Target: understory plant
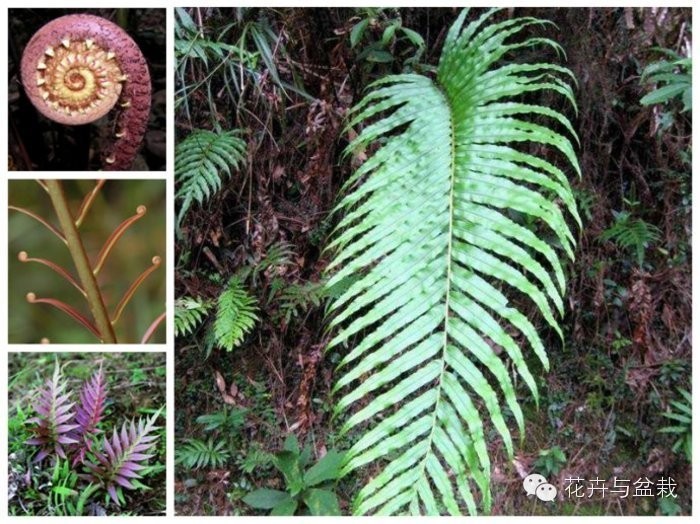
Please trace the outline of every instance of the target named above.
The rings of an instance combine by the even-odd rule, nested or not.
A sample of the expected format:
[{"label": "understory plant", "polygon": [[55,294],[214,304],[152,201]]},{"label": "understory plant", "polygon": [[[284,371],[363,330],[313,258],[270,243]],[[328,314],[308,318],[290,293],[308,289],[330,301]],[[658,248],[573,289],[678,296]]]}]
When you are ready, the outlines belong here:
[{"label": "understory plant", "polygon": [[117,506],[128,505],[124,491],[145,491],[150,489],[140,481],[151,472],[150,460],[154,455],[159,442],[156,423],[161,414],[163,408],[158,409],[151,417],[125,420],[120,424],[109,425],[104,412],[108,403],[106,378],[101,367],[82,386],[79,391],[71,391],[57,361],[53,374],[37,392],[31,407],[35,415],[26,421],[26,426],[31,436],[24,443],[36,450],[31,461],[35,464],[49,463],[54,469],[53,476],[62,478],[61,483],[54,486],[52,494],[61,497],[61,505],[69,514],[80,515],[88,500],[95,502],[103,499],[107,507],[111,503]]},{"label": "understory plant", "polygon": [[474,514],[492,509],[490,435],[498,435],[509,457],[515,453],[510,426],[514,421],[523,435],[525,420],[516,384],[523,383],[538,402],[536,375],[550,367],[544,340],[532,320],[537,312],[563,343],[562,329],[557,318],[564,313],[564,256],[574,259],[575,239],[563,212],[581,224],[567,176],[555,162],[556,157],[581,174],[570,136],[577,139],[571,123],[559,110],[536,103],[542,93],[575,107],[570,70],[550,62],[504,61],[507,56],[520,50],[563,51],[556,42],[541,36],[516,37],[532,29],[543,30],[552,24],[536,18],[501,18],[489,24],[499,10],[490,10],[469,23],[464,9],[446,36],[435,79],[415,74],[390,75],[375,82],[364,99],[351,110],[349,128],[362,127],[347,152],[368,157],[346,183],[335,213],[342,215],[329,249],[335,254],[328,268],[330,288],[349,278],[357,279],[329,305],[330,326],[338,331],[328,347],[334,351],[350,346],[339,365],[335,413],[347,417],[341,431],[355,440],[343,461],[340,476],[368,467],[368,480],[353,502],[354,514]]},{"label": "understory plant", "polygon": [[302,450],[295,435],[290,435],[285,441],[283,449],[274,455],[272,463],[283,475],[286,485],[286,490],[262,488],[247,494],[242,500],[251,507],[264,510],[270,510],[270,515],[279,516],[301,514],[308,514],[316,516],[329,516],[340,515],[340,509],[337,497],[331,486],[339,477],[344,454],[331,449],[317,462],[309,467],[312,457],[312,451],[308,443]]},{"label": "understory plant", "polygon": [[688,463],[692,463],[692,394],[687,390],[683,389],[679,389],[680,399],[670,401],[670,407],[661,415],[671,421],[672,425],[665,426],[658,431],[662,433],[672,434],[676,439],[672,447],[673,453],[682,453]]},{"label": "understory plant", "polygon": [[[59,254],[52,259],[35,256],[22,249],[17,255],[19,262],[39,264],[51,270],[71,288],[77,291],[90,313],[84,313],[82,307],[63,297],[39,296],[33,291],[26,293],[26,300],[31,304],[40,304],[52,307],[69,317],[101,343],[116,343],[125,341],[117,338],[117,325],[130,302],[145,280],[161,266],[161,258],[157,255],[152,257],[150,265],[134,279],[125,281],[119,292],[122,296],[118,301],[109,299],[113,292],[113,275],[104,275],[111,254],[118,250],[119,241],[135,223],[147,215],[146,205],[138,205],[134,214],[115,226],[100,247],[95,245],[95,233],[91,228],[91,210],[107,180],[96,180],[93,187],[84,195],[79,206],[74,206],[66,190],[64,181],[54,179],[35,181],[46,194],[59,224],[54,226],[52,219],[41,215],[28,207],[10,205],[9,209],[33,219],[52,235],[52,241],[65,245],[70,256],[71,266],[61,265]],[[141,344],[149,341],[165,318],[164,312],[150,322],[140,338]],[[52,333],[47,333],[43,341],[49,342]],[[111,184],[126,184],[132,181],[113,182]]]},{"label": "understory plant", "polygon": [[[256,300],[248,293],[239,277],[233,276],[222,290],[216,302],[214,320],[207,335],[207,354],[214,345],[227,351],[231,351],[242,343],[245,337],[252,329],[258,319]],[[185,296],[177,300],[175,304],[175,336],[182,337],[191,335],[206,319],[210,310],[214,308],[214,301],[205,299]]]}]

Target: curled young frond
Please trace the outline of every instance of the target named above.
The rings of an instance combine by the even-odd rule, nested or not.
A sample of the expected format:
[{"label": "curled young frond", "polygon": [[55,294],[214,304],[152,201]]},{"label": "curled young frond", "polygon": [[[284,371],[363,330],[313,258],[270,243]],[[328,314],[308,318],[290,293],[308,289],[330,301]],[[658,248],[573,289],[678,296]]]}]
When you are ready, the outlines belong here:
[{"label": "curled young frond", "polygon": [[151,265],[142,272],[134,281],[127,290],[115,309],[115,312],[112,319],[112,325],[116,324],[120,317],[124,309],[131,299],[137,290],[146,279],[150,275],[161,265],[161,258],[157,256],[154,256],[151,261]]},{"label": "curled young frond", "polygon": [[117,242],[129,228],[132,225],[146,214],[147,210],[146,206],[142,205],[139,205],[136,210],[135,214],[125,220],[113,231],[105,242],[97,257],[97,261],[93,269],[93,274],[98,275],[111,251],[114,246]]},{"label": "curled young frond", "polygon": [[26,296],[27,303],[36,304],[47,304],[61,311],[69,316],[85,327],[89,331],[99,339],[101,339],[101,334],[95,325],[86,317],[71,306],[60,300],[51,298],[38,298],[35,293],[30,292]]}]

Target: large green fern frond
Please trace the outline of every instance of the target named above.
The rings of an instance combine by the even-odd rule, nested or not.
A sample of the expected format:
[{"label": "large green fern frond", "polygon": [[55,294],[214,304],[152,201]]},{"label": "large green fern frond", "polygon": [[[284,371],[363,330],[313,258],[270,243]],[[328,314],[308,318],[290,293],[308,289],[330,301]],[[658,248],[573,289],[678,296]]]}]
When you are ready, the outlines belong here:
[{"label": "large green fern frond", "polygon": [[365,429],[348,452],[343,474],[371,463],[382,468],[357,495],[354,513],[462,514],[489,511],[491,500],[487,436],[494,427],[512,457],[513,446],[507,418],[512,415],[522,434],[524,420],[515,387],[520,379],[538,399],[528,349],[548,368],[545,346],[523,305],[529,300],[561,338],[562,332],[556,318],[563,313],[564,272],[556,247],[573,259],[575,241],[561,209],[565,209],[580,223],[573,196],[564,172],[546,157],[526,152],[527,148],[561,156],[579,173],[578,163],[568,135],[576,136],[567,118],[559,112],[532,102],[538,92],[550,91],[575,105],[569,69],[549,63],[503,63],[505,53],[540,46],[561,50],[555,42],[537,36],[514,42],[513,38],[530,26],[546,26],[548,22],[531,18],[518,18],[487,24],[494,10],[465,25],[467,10],[461,14],[446,36],[436,80],[412,74],[387,77],[375,83],[370,93],[354,108],[349,126],[365,125],[349,149],[377,149],[350,178],[337,211],[344,213],[330,247],[336,254],[330,268],[330,288],[349,277],[357,278],[329,307],[332,327],[340,329],[328,347],[355,343],[339,365],[343,373],[334,389],[341,393],[336,412],[352,412],[342,431]]},{"label": "large green fern frond", "polygon": [[238,170],[246,159],[246,143],[237,135],[241,134],[236,130],[219,133],[206,130],[196,130],[177,145],[175,155],[175,180],[178,185],[176,195],[179,205],[179,209],[177,213],[177,223],[178,227],[192,204],[196,202],[201,205],[221,189],[223,176],[231,176],[231,167]]}]

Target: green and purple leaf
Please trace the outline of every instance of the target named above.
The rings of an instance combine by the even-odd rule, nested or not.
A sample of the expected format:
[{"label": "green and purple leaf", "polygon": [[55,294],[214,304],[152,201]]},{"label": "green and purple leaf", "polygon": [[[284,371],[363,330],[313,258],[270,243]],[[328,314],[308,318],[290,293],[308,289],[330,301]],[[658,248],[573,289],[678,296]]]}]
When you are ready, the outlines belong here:
[{"label": "green and purple leaf", "polygon": [[139,472],[146,468],[143,463],[154,456],[151,452],[157,443],[159,436],[153,433],[157,428],[154,424],[161,413],[161,409],[148,419],[139,419],[138,423],[134,420],[124,423],[119,431],[115,428],[111,436],[103,436],[101,450],[95,449],[84,464],[89,471],[84,477],[103,486],[116,504],[120,505],[118,493],[121,488],[128,489],[137,489],[131,480],[141,478]]},{"label": "green and purple leaf", "polygon": [[27,421],[32,437],[27,440],[25,444],[41,447],[34,459],[36,463],[49,456],[57,456],[63,459],[67,458],[65,447],[78,443],[71,433],[80,426],[74,423],[75,413],[73,409],[74,403],[70,401],[70,394],[66,392],[66,382],[62,379],[59,367],[56,363],[54,374],[39,391],[33,406],[36,416]]}]

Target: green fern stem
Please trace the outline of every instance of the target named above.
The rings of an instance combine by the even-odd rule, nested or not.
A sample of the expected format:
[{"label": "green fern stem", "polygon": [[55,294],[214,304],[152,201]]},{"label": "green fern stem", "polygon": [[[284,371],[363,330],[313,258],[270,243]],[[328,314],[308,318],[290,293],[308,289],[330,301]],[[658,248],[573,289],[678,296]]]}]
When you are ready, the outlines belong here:
[{"label": "green fern stem", "polygon": [[65,240],[84,290],[89,307],[103,342],[113,344],[118,342],[105,305],[104,300],[73,217],[70,211],[60,180],[45,180],[45,187],[50,197],[61,227]]}]

